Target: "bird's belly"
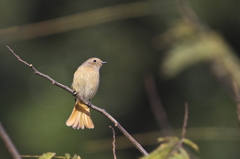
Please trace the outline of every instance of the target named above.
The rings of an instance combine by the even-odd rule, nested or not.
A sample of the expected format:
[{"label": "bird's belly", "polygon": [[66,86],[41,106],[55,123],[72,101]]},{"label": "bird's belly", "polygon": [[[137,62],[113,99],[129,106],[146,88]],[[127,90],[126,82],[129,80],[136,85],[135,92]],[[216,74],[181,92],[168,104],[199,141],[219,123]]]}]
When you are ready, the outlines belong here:
[{"label": "bird's belly", "polygon": [[97,86],[92,86],[94,87],[89,87],[85,88],[85,90],[83,96],[86,100],[92,99],[96,93],[97,91]]},{"label": "bird's belly", "polygon": [[94,83],[89,83],[88,81],[88,84],[82,85],[80,86],[78,90],[76,90],[79,95],[83,97],[83,98],[87,100],[92,99],[95,95],[97,91],[98,87],[98,84]]}]

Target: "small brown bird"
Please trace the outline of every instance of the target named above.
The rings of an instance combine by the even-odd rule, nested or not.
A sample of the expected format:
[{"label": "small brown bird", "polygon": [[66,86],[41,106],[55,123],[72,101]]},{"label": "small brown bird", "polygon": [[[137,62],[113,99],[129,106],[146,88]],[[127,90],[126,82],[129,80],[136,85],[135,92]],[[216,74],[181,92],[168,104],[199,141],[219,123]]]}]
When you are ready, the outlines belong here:
[{"label": "small brown bird", "polygon": [[[98,58],[94,57],[92,58],[91,58],[86,61],[80,66],[78,68],[74,74],[73,80],[72,87],[76,92],[77,93],[90,103],[92,101],[90,101],[95,95],[98,89],[100,76],[99,71],[101,67],[105,62],[104,62]],[[76,99],[76,102],[73,110],[69,118],[66,123],[67,126],[71,126],[75,129],[80,129],[78,128],[84,129],[85,126],[90,129],[94,128],[94,125],[90,116],[90,111],[89,107],[80,101],[81,100]]]}]

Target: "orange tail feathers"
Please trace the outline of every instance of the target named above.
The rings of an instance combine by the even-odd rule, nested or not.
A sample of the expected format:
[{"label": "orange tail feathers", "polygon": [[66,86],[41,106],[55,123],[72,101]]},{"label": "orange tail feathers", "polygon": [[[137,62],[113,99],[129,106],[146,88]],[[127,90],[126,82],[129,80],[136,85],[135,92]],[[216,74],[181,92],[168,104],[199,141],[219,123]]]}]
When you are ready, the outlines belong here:
[{"label": "orange tail feathers", "polygon": [[78,128],[84,129],[85,125],[87,127],[85,128],[93,129],[94,127],[94,125],[90,116],[90,111],[89,107],[82,103],[82,102],[78,100],[77,99],[73,110],[69,118],[66,123],[67,126],[71,126],[75,129],[80,129]]}]

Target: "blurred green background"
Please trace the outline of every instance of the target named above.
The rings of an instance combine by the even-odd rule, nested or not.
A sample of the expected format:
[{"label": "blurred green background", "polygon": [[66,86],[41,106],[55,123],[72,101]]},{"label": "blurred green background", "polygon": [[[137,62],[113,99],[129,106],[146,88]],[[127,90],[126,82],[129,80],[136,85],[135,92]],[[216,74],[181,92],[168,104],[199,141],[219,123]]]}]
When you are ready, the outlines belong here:
[{"label": "blurred green background", "polygon": [[[0,120],[17,148],[21,155],[40,155],[45,152],[55,152],[60,156],[66,153],[77,154],[83,158],[113,158],[112,151],[112,131],[108,126],[112,124],[106,117],[92,110],[91,114],[96,129],[75,130],[65,125],[74,105],[74,99],[71,94],[53,85],[48,81],[38,76],[35,76],[31,70],[17,60],[4,45],[9,45],[21,58],[32,64],[40,71],[48,75],[61,83],[70,87],[73,74],[79,65],[90,57],[98,57],[107,62],[101,69],[101,80],[98,92],[92,101],[94,105],[105,109],[131,134],[138,134],[140,143],[149,152],[155,149],[158,144],[157,137],[153,139],[148,133],[155,132],[160,137],[166,134],[160,132],[166,129],[181,129],[184,113],[184,103],[189,102],[189,117],[186,137],[197,143],[200,148],[200,153],[195,155],[201,158],[216,158],[220,159],[240,157],[239,147],[240,141],[236,103],[229,89],[229,82],[222,82],[216,74],[212,73],[208,60],[196,60],[192,62],[192,58],[182,58],[191,64],[186,67],[179,65],[180,71],[171,73],[171,69],[166,68],[172,66],[176,63],[165,64],[169,54],[174,48],[186,42],[182,52],[183,55],[185,47],[190,47],[192,40],[198,42],[196,35],[187,29],[176,29],[183,18],[175,1],[160,0],[156,1],[114,1],[106,0],[102,1],[94,0],[89,1],[77,0],[70,1],[64,0],[53,1],[41,0],[10,0],[0,0],[0,80],[1,92]],[[236,62],[234,74],[238,74],[238,53],[240,49],[240,22],[239,11],[240,1],[209,0],[211,1],[191,0],[189,3],[205,25],[221,34],[225,38],[224,45],[231,46],[231,57]],[[156,89],[168,119],[166,128],[156,120],[150,104],[151,101],[147,92],[149,78],[155,81]],[[118,158],[137,158],[142,155],[127,141],[122,144],[122,138],[117,138],[116,145]],[[11,158],[2,140],[0,140],[0,158],[6,159]],[[122,136],[121,132],[116,129],[116,136]],[[192,57],[200,53],[192,51]],[[181,54],[181,50],[176,53]]]}]

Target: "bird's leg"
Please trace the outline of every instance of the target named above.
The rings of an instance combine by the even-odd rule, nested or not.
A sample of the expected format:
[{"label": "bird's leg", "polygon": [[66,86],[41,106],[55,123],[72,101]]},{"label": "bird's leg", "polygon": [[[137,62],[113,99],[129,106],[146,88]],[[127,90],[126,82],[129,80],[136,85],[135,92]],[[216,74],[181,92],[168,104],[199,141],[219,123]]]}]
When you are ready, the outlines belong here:
[{"label": "bird's leg", "polygon": [[92,103],[90,99],[89,100],[89,101],[87,105],[89,107],[91,107]]}]

